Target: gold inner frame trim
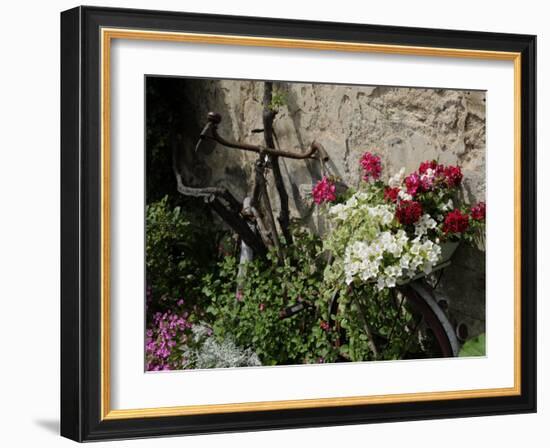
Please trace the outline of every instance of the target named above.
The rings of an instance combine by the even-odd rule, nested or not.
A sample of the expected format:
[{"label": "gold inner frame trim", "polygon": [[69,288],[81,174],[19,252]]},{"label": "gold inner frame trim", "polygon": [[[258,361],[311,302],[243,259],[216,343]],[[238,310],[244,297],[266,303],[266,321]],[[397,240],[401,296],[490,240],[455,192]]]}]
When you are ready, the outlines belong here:
[{"label": "gold inner frame trim", "polygon": [[[101,263],[101,398],[101,420],[192,415],[219,413],[296,409],[390,403],[418,402],[425,401],[511,396],[521,395],[521,171],[521,53],[462,49],[311,40],[169,32],[149,31],[129,29],[101,28],[101,35]],[[514,387],[430,392],[308,399],[253,402],[130,409],[111,409],[110,370],[110,205],[110,50],[112,39],[121,39],[209,44],[304,49],[331,51],[360,52],[436,57],[447,57],[513,61],[514,67],[514,267]]]}]

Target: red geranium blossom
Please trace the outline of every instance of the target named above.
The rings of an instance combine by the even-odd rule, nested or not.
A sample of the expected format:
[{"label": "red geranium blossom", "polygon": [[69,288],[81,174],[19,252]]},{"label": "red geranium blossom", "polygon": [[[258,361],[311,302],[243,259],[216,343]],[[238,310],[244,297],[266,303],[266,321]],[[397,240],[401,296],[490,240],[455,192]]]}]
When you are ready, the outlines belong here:
[{"label": "red geranium blossom", "polygon": [[460,167],[456,166],[449,166],[445,168],[444,174],[448,187],[455,187],[459,186],[462,180],[463,176]]},{"label": "red geranium blossom", "polygon": [[376,180],[380,178],[381,173],[382,169],[380,157],[369,152],[365,152],[361,158],[360,163],[364,171],[364,175],[363,179],[368,182],[372,179]]},{"label": "red geranium blossom", "polygon": [[319,205],[325,202],[332,202],[336,200],[336,188],[333,182],[329,180],[325,175],[314,187],[312,191],[313,198],[315,203]]},{"label": "red geranium blossom", "polygon": [[463,214],[459,209],[455,209],[446,215],[443,226],[443,230],[446,234],[451,233],[461,233],[465,232],[468,228],[469,224],[469,217],[467,214]]},{"label": "red geranium blossom", "polygon": [[384,200],[395,203],[397,200],[400,189],[399,187],[393,187],[395,188],[390,187],[386,187],[384,193]]},{"label": "red geranium blossom", "polygon": [[405,184],[407,189],[407,193],[413,196],[415,196],[417,193],[421,188],[421,182],[420,177],[417,173],[413,173],[411,174],[405,178]]},{"label": "red geranium blossom", "polygon": [[443,173],[444,169],[444,165],[439,164],[434,160],[429,161],[421,162],[418,170],[419,174],[424,174],[430,169],[434,171],[435,176],[439,176]]},{"label": "red geranium blossom", "polygon": [[399,222],[404,225],[413,224],[418,221],[421,216],[423,212],[422,205],[418,202],[405,200],[400,202],[396,210],[396,217]]},{"label": "red geranium blossom", "polygon": [[471,208],[471,218],[477,221],[481,221],[485,219],[486,213],[486,206],[485,202],[479,202],[478,204]]},{"label": "red geranium blossom", "polygon": [[419,168],[418,172],[421,174],[424,174],[429,169],[435,170],[437,166],[437,162],[434,160],[429,161],[421,162]]}]

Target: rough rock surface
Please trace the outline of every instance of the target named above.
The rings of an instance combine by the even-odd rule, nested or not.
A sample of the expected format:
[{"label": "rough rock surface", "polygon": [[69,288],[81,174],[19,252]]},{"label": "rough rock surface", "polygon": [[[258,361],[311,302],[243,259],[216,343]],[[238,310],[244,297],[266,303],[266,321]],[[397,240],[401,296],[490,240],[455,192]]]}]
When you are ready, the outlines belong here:
[{"label": "rough rock surface", "polygon": [[[322,143],[331,158],[326,170],[348,185],[355,186],[361,181],[360,157],[367,150],[379,154],[382,158],[385,176],[389,176],[404,166],[407,173],[417,168],[421,161],[437,158],[441,163],[461,165],[464,175],[464,198],[472,203],[485,199],[485,92],[416,88],[329,85],[275,82],[274,90],[283,94],[286,100],[276,117],[274,127],[280,148],[304,152],[314,139]],[[223,118],[219,132],[230,139],[263,144],[263,134],[251,132],[262,127],[262,106],[263,82],[226,80],[186,80],[185,108],[189,123],[184,132],[181,166],[195,181],[203,185],[226,185],[242,200],[250,187],[255,154],[208,144],[201,152],[199,165],[186,163],[209,110],[219,112]],[[445,271],[441,284],[449,298],[452,314],[457,321],[463,321],[468,325],[471,336],[485,330],[485,254],[479,250],[460,248],[453,265]],[[322,220],[318,219],[310,197],[311,186],[324,174],[318,161],[286,160],[280,162],[283,176],[293,181],[287,184],[292,216],[306,217],[310,226],[322,231]],[[277,195],[273,194],[273,206],[277,209]],[[271,179],[269,188],[275,188]]]}]

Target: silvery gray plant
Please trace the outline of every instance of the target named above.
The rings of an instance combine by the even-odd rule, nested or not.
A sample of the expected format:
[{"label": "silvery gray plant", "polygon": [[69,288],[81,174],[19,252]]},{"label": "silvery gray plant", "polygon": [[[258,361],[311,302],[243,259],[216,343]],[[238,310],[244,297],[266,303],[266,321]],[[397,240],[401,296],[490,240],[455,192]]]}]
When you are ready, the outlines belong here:
[{"label": "silvery gray plant", "polygon": [[203,324],[195,324],[192,329],[192,338],[186,345],[181,347],[184,359],[184,368],[204,369],[215,368],[241,367],[254,366],[261,366],[261,363],[257,355],[250,348],[244,349],[237,346],[232,339],[227,338],[221,342],[217,341],[212,335],[211,329],[207,326]]}]

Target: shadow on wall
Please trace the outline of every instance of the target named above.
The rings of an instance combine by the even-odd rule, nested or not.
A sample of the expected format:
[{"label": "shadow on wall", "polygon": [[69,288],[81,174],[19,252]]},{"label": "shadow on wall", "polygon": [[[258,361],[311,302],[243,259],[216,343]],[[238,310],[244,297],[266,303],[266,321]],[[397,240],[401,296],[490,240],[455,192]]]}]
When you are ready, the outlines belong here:
[{"label": "shadow on wall", "polygon": [[[204,79],[181,79],[185,86],[182,104],[185,119],[181,127],[181,140],[176,150],[179,155],[178,160],[179,166],[189,179],[196,179],[198,186],[223,186],[228,188],[237,198],[242,200],[250,187],[248,180],[253,172],[253,159],[250,154],[236,149],[226,148],[212,141],[205,141],[201,146],[199,153],[195,153],[195,147],[201,131],[207,121],[207,115],[211,110],[218,113],[223,117],[219,127],[220,134],[234,140],[244,140],[244,122],[238,118],[240,114],[239,107],[228,98],[229,90],[220,85],[220,81]],[[193,165],[193,160],[198,161],[202,167],[197,171]]]},{"label": "shadow on wall", "polygon": [[[303,161],[301,166],[296,166],[296,163],[292,164],[285,159],[282,164],[285,168],[286,179],[298,178],[304,180],[309,178],[309,183],[288,182],[287,188],[292,192],[292,199],[299,216],[303,218],[305,222],[312,231],[319,231],[321,234],[325,229],[324,221],[318,216],[313,216],[317,210],[307,198],[312,186],[316,184],[324,176],[332,176],[336,178],[343,179],[339,169],[331,158],[323,166],[319,162],[308,160]],[[290,83],[279,83],[278,87],[284,93],[286,100],[286,107],[288,110],[288,116],[292,124],[292,132],[300,150],[304,151],[310,144],[302,134],[302,130],[304,126],[302,119],[303,112],[298,103],[298,91],[292,89]],[[323,144],[323,132],[312,138]],[[303,85],[300,89],[300,93],[306,94],[307,88]]]}]

